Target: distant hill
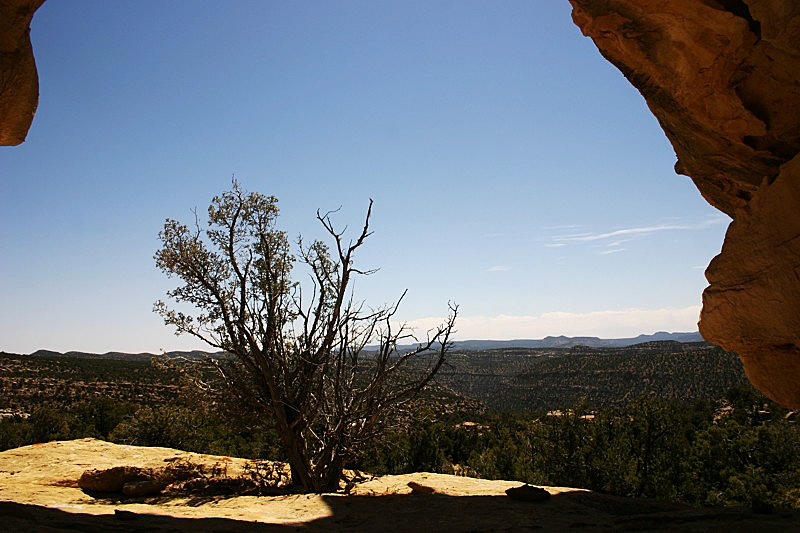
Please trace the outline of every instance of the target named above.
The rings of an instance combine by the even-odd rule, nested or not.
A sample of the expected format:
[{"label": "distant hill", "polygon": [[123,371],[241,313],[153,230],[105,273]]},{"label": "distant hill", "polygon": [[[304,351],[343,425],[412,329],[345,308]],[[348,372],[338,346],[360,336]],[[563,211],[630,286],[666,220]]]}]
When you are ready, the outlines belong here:
[{"label": "distant hill", "polygon": [[183,358],[191,360],[197,360],[209,357],[219,357],[223,355],[223,352],[206,352],[197,350],[193,351],[172,351],[161,354],[141,353],[107,352],[102,354],[72,351],[63,353],[47,350],[39,350],[28,355],[32,357],[57,357],[70,358],[93,359],[106,359],[132,361],[148,361],[152,358],[158,356],[165,356],[171,358]]},{"label": "distant hill", "polygon": [[[623,347],[655,341],[674,341],[682,343],[701,342],[705,339],[697,332],[662,332],[629,338],[605,339],[597,337],[583,337],[549,336],[542,339],[490,340],[470,340],[454,342],[454,349],[476,351],[509,348],[570,348],[578,346],[585,346],[595,348],[606,348]],[[73,351],[63,353],[46,350],[39,350],[28,355],[36,357],[63,357],[97,359],[133,360],[146,361],[157,355],[163,355],[171,358],[178,357],[194,360],[210,357],[220,357],[224,352],[207,352],[198,350],[190,351],[173,351],[162,354],[142,353],[107,352],[102,354]],[[414,348],[410,345],[400,348]]]},{"label": "distant hill", "polygon": [[651,341],[630,346],[614,347],[577,346],[569,348],[503,348],[477,351],[456,350],[449,356],[447,365],[437,376],[438,380],[466,396],[486,403],[492,410],[511,412],[541,412],[573,405],[584,399],[592,407],[621,406],[643,394],[651,394],[666,400],[686,402],[718,399],[730,388],[748,384],[738,356],[704,342],[681,343],[674,341]]},{"label": "distant hill", "polygon": [[486,350],[502,348],[569,348],[577,346],[586,346],[596,348],[622,347],[656,341],[674,341],[682,343],[700,342],[704,340],[699,332],[665,332],[661,331],[650,335],[643,334],[636,337],[627,338],[605,339],[597,337],[583,337],[549,336],[542,339],[489,340],[476,340],[458,341],[454,342],[454,348],[462,350]]},{"label": "distant hill", "polygon": [[[506,346],[485,350],[454,349],[437,377],[438,383],[466,398],[481,402],[494,411],[515,412],[541,412],[568,407],[584,399],[592,407],[620,406],[644,394],[653,394],[662,399],[686,402],[717,399],[730,388],[747,384],[741,363],[736,355],[704,342],[683,343],[673,340],[656,340],[620,347],[562,346],[579,339],[552,338],[563,345],[546,348],[516,347],[514,341],[503,342]],[[152,354],[57,352],[41,350],[28,356],[0,353],[0,405],[30,413],[29,407],[42,401],[69,403],[99,392],[130,401],[160,404],[177,394],[177,372],[163,372],[147,363]],[[211,355],[204,352],[168,352],[167,356],[195,359]]]}]

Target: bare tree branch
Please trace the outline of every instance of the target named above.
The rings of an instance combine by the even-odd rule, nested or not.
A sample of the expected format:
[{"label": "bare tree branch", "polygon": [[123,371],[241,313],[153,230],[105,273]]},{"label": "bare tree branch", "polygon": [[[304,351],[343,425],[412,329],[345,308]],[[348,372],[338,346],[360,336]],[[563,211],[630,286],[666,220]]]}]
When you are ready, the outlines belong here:
[{"label": "bare tree branch", "polygon": [[[162,246],[155,256],[157,266],[169,276],[176,276],[183,284],[167,294],[177,302],[193,305],[199,312],[195,317],[169,308],[161,301],[153,308],[179,333],[187,333],[231,354],[241,363],[242,373],[218,364],[218,373],[233,391],[259,390],[256,404],[269,411],[290,461],[293,482],[308,491],[336,490],[345,462],[354,458],[367,442],[379,435],[394,411],[414,398],[433,378],[446,361],[458,309],[450,303],[450,315],[443,324],[429,332],[421,343],[405,325],[393,322],[406,292],[392,305],[372,309],[354,299],[351,284],[354,275],[372,275],[377,269],[356,268],[353,258],[369,236],[373,203],[370,199],[361,232],[345,246],[346,227],[339,231],[331,219],[341,208],[323,213],[317,210],[317,218],[332,242],[331,247],[318,240],[307,246],[298,238],[298,257],[292,257],[286,234],[275,227],[278,211],[276,198],[243,191],[234,179],[232,189],[213,199],[208,210],[208,228],[203,232],[195,209],[195,231],[168,219],[160,236]],[[305,293],[301,284],[292,281],[291,274],[295,260],[307,268],[311,290]],[[417,345],[410,349],[401,348],[402,343],[413,341]]]}]

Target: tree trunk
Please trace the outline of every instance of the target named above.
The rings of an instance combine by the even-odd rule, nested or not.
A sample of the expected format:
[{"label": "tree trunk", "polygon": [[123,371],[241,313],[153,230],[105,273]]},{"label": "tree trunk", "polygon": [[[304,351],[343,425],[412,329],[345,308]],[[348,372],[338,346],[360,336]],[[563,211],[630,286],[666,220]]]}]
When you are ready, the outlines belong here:
[{"label": "tree trunk", "polygon": [[276,418],[276,429],[287,453],[291,476],[291,487],[302,490],[302,492],[314,492],[314,486],[312,473],[309,468],[310,463],[307,459],[305,452],[304,441],[302,435],[296,434],[290,429],[292,424],[296,418],[295,413],[282,405],[279,407],[273,407]]},{"label": "tree trunk", "polygon": [[312,472],[310,472],[309,465],[303,452],[303,442],[298,438],[287,437],[286,447],[291,470],[291,483],[292,487],[299,488],[304,492],[315,492],[315,485]]},{"label": "tree trunk", "polygon": [[291,469],[292,486],[300,489],[304,492],[322,493],[337,492],[339,488],[339,483],[342,477],[343,465],[343,459],[339,457],[334,458],[330,464],[310,464],[304,455],[302,449],[302,441],[297,440],[295,446],[289,449],[289,461]]},{"label": "tree trunk", "polygon": [[337,492],[339,489],[339,483],[342,477],[343,467],[343,459],[338,456],[333,459],[331,464],[327,465],[324,472],[320,473],[321,482],[320,489],[321,492]]}]

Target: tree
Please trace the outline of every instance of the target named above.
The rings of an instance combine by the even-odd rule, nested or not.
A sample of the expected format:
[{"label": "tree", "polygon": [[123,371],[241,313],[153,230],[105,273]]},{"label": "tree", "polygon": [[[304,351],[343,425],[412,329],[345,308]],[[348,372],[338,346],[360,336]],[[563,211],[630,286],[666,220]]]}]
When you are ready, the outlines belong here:
[{"label": "tree", "polygon": [[[405,325],[396,326],[394,318],[404,294],[395,304],[372,309],[354,299],[350,285],[354,276],[371,274],[375,271],[355,268],[354,255],[371,234],[369,227],[372,205],[370,201],[362,230],[356,239],[345,243],[344,231],[336,230],[330,212],[316,216],[331,240],[331,247],[319,240],[306,245],[299,238],[297,257],[292,255],[286,233],[275,228],[279,210],[276,197],[244,192],[234,180],[232,190],[213,198],[208,210],[208,227],[202,230],[196,213],[193,229],[169,218],[159,236],[162,245],[155,255],[156,264],[169,277],[176,276],[183,284],[166,294],[184,308],[194,306],[196,314],[170,308],[160,300],[154,309],[172,326],[234,356],[242,366],[254,396],[252,403],[270,412],[291,466],[293,484],[312,492],[337,491],[345,462],[351,459],[383,430],[394,411],[413,399],[431,381],[446,359],[458,307],[450,303],[449,318],[419,341]],[[305,287],[291,278],[295,261],[307,267],[309,275]],[[226,379],[236,379],[236,374],[219,367]],[[403,350],[401,344],[414,342],[414,349]]]}]

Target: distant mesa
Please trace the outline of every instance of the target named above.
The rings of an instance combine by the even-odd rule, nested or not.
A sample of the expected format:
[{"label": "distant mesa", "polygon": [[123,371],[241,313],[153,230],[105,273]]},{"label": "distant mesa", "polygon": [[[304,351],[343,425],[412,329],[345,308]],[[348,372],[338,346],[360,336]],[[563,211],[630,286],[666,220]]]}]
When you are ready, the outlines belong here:
[{"label": "distant mesa", "polygon": [[[476,351],[509,348],[570,348],[578,346],[583,346],[595,348],[608,348],[623,347],[659,341],[670,341],[682,343],[703,342],[704,340],[699,332],[677,332],[673,333],[665,332],[658,332],[651,335],[641,335],[629,338],[605,339],[597,337],[585,337],[549,336],[542,339],[490,340],[477,340],[455,341],[453,348],[457,350],[468,351]],[[61,352],[41,349],[30,354],[31,357],[53,357],[95,359],[108,359],[134,361],[148,361],[154,357],[181,358],[191,360],[200,360],[208,357],[215,358],[224,357],[224,352],[207,352],[198,350],[190,351],[172,351],[161,354],[143,353],[108,352],[101,354],[75,351]]]},{"label": "distant mesa", "polygon": [[682,343],[703,342],[703,338],[699,332],[665,332],[661,331],[650,335],[641,334],[636,337],[626,338],[604,339],[597,337],[585,337],[549,336],[542,339],[488,340],[477,340],[457,341],[453,344],[455,349],[466,350],[484,350],[506,348],[569,348],[577,346],[584,346],[596,348],[602,348],[623,347],[658,341],[673,341]]},{"label": "distant mesa", "polygon": [[154,357],[180,358],[192,360],[199,360],[210,357],[215,358],[222,357],[225,352],[207,352],[198,350],[190,351],[171,351],[160,354],[156,354],[144,352],[140,353],[108,352],[102,354],[76,351],[60,352],[41,349],[28,355],[32,357],[53,357],[70,358],[93,359],[106,359],[136,361],[148,361]]}]

